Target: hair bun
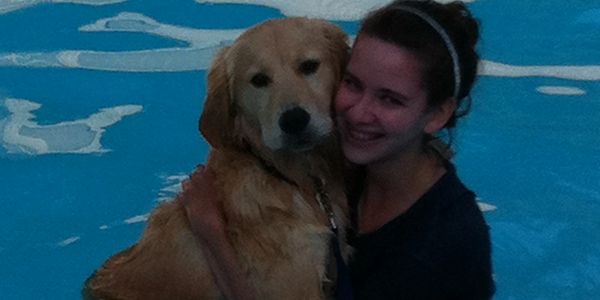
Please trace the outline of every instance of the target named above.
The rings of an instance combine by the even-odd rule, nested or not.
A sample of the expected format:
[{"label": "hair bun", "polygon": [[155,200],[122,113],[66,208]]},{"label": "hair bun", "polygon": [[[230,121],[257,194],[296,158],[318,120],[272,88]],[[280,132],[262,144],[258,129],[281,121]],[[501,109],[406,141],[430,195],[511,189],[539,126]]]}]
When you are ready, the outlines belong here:
[{"label": "hair bun", "polygon": [[455,1],[449,3],[445,5],[448,11],[452,12],[454,20],[463,25],[462,28],[464,31],[465,37],[470,45],[474,48],[478,41],[480,36],[480,32],[479,29],[480,25],[478,20],[473,17],[471,13],[467,7],[463,2],[459,1]]}]

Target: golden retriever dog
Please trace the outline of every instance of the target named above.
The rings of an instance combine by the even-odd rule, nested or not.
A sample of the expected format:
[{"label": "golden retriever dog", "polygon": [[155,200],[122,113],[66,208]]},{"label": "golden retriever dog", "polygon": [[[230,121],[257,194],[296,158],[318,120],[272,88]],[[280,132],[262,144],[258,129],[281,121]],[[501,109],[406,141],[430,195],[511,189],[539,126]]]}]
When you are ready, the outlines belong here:
[{"label": "golden retriever dog", "polygon": [[[205,167],[215,173],[216,187],[222,191],[226,230],[249,284],[256,291],[258,299],[299,300],[329,298],[327,286],[334,280],[335,272],[327,272],[332,263],[331,242],[334,235],[329,222],[333,219],[339,227],[341,237],[347,223],[343,173],[343,159],[336,141],[331,113],[332,103],[348,54],[347,38],[341,29],[325,21],[305,18],[288,18],[268,21],[246,31],[231,45],[218,52],[209,71],[207,96],[200,122],[200,130],[212,147]],[[204,254],[201,242],[192,232],[183,206],[178,199],[163,204],[154,210],[138,243],[108,259],[86,282],[83,293],[87,299],[218,299],[222,297],[215,283]],[[346,256],[349,250],[342,245],[342,251]]]}]

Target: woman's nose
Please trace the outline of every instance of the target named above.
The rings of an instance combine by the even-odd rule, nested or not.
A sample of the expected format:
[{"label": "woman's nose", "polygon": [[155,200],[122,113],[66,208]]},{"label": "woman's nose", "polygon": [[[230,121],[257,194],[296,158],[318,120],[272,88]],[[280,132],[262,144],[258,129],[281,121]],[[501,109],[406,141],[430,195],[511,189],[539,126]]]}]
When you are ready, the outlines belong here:
[{"label": "woman's nose", "polygon": [[354,123],[367,123],[371,122],[375,119],[375,115],[373,113],[373,104],[374,104],[368,94],[362,94],[355,102],[346,112],[347,118]]}]

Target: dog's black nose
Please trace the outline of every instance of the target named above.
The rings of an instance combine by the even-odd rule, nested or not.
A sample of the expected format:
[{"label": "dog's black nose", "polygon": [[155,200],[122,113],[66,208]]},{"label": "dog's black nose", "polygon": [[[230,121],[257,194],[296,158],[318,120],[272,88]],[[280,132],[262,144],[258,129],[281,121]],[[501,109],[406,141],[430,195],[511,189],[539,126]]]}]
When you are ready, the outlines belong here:
[{"label": "dog's black nose", "polygon": [[279,121],[279,126],[285,133],[290,134],[297,134],[303,131],[307,126],[310,120],[310,114],[303,109],[299,107],[295,107],[286,111],[280,116]]}]

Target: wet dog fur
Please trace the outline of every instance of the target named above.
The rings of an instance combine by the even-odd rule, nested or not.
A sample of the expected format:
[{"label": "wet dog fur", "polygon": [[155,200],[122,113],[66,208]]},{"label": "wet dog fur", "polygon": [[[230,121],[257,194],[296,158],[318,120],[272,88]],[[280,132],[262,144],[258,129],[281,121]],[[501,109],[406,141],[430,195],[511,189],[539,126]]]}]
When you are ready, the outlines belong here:
[{"label": "wet dog fur", "polygon": [[[268,21],[245,32],[232,45],[221,50],[214,60],[208,75],[208,89],[199,129],[212,147],[205,167],[215,172],[217,188],[222,191],[227,233],[241,264],[242,271],[260,299],[326,299],[328,295],[325,287],[330,279],[326,270],[331,259],[329,242],[333,235],[328,225],[328,220],[316,199],[319,193],[315,178],[325,183],[324,193],[330,201],[342,235],[348,218],[344,189],[342,156],[336,141],[331,113],[332,103],[348,54],[346,35],[337,27],[325,21],[302,18],[288,18]],[[140,239],[135,245],[109,258],[86,282],[83,293],[86,299],[217,299],[222,297],[215,284],[198,238],[192,232],[184,209],[179,201],[175,200],[160,205],[154,210]],[[344,255],[349,251],[343,246]]]}]

